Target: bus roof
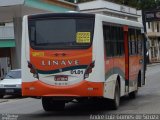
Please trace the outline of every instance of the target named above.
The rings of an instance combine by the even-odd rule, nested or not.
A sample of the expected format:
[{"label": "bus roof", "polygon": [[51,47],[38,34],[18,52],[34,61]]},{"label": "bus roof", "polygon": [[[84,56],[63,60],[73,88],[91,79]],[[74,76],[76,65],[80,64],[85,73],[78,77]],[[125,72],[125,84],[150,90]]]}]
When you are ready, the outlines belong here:
[{"label": "bus roof", "polygon": [[33,18],[48,17],[73,17],[71,16],[76,17],[91,17],[96,16],[97,19],[102,21],[103,22],[114,23],[122,25],[126,25],[136,27],[142,28],[143,27],[142,23],[134,21],[124,19],[110,16],[99,14],[88,13],[84,13],[72,12],[73,13],[68,12],[66,13],[49,13],[41,14],[27,15],[28,16],[32,19],[32,18],[35,19]]},{"label": "bus roof", "polygon": [[96,14],[96,18],[102,21],[103,22],[109,23],[113,23],[122,25],[126,25],[129,26],[142,28],[143,26],[141,22],[138,22],[124,19],[110,16],[100,14]]}]

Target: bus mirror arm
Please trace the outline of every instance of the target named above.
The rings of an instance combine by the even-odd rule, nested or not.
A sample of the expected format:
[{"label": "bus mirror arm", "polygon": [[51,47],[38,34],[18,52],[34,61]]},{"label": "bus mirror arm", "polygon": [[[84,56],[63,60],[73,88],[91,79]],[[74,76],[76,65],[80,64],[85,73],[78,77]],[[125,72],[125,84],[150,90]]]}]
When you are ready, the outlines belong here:
[{"label": "bus mirror arm", "polygon": [[146,42],[145,41],[146,47],[146,55],[148,55],[148,52],[151,47],[150,46],[150,41],[149,43],[150,40],[146,34],[144,34],[144,38]]}]

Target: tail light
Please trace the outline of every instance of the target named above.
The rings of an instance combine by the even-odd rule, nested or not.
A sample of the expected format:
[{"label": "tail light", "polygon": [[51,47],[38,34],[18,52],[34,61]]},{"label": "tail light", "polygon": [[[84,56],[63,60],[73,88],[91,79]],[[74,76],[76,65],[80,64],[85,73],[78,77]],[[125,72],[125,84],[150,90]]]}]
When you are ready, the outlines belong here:
[{"label": "tail light", "polygon": [[39,76],[37,71],[35,67],[28,61],[28,68],[30,68],[30,71],[33,75],[33,77],[39,79]]},{"label": "tail light", "polygon": [[94,61],[89,65],[88,66],[84,74],[84,79],[89,77],[89,74],[92,73],[92,69],[93,69],[95,65],[95,61]]}]

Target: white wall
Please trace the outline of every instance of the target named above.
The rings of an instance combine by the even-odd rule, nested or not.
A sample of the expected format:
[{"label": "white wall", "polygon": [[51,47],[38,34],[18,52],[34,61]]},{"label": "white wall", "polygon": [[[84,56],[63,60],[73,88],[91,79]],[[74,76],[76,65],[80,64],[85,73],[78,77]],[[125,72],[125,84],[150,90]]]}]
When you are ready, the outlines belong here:
[{"label": "white wall", "polygon": [[12,49],[11,52],[12,66],[13,69],[20,68],[21,68],[21,48],[22,34],[22,17],[17,17],[13,19],[14,23],[14,29],[15,39],[16,47],[14,48],[10,48]]},{"label": "white wall", "polygon": [[2,40],[9,39],[14,39],[14,30],[13,26],[0,26],[0,39],[4,39]]},{"label": "white wall", "polygon": [[78,6],[80,10],[80,11],[92,9],[93,10],[94,9],[105,8],[116,11],[123,12],[131,14],[133,14],[137,15],[137,10],[134,8],[129,7],[125,6],[110,2],[102,0],[96,0],[98,1],[94,1],[83,3],[78,4]]},{"label": "white wall", "polygon": [[16,5],[20,5],[24,3],[24,0],[0,0],[0,6],[9,6]]}]

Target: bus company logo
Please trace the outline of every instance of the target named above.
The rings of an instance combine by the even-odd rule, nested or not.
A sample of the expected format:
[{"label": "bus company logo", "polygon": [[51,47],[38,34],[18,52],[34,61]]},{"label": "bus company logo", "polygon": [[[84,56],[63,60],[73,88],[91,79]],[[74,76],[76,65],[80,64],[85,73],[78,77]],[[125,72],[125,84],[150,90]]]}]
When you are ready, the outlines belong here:
[{"label": "bus company logo", "polygon": [[32,52],[32,56],[35,57],[43,57],[44,56],[44,52]]},{"label": "bus company logo", "polygon": [[61,65],[64,66],[75,65],[79,65],[79,61],[77,60],[42,60],[41,63],[42,66],[57,66]]}]

